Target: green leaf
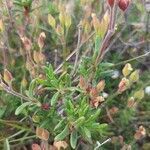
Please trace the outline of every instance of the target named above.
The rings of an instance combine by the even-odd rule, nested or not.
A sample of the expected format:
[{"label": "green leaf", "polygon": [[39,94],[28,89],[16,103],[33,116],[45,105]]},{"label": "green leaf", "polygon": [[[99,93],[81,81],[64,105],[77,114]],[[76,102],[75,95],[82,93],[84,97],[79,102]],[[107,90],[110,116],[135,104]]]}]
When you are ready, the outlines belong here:
[{"label": "green leaf", "polygon": [[78,135],[76,130],[74,130],[71,134],[70,139],[70,143],[72,148],[75,149],[77,144]]},{"label": "green leaf", "polygon": [[17,108],[15,112],[15,115],[19,115],[23,110],[26,106],[31,105],[31,102],[26,102],[24,103]]},{"label": "green leaf", "polygon": [[69,128],[67,124],[64,129],[61,133],[56,136],[54,140],[56,141],[60,141],[64,139],[68,134],[69,136]]},{"label": "green leaf", "polygon": [[78,128],[85,122],[85,117],[83,116],[79,118],[74,122],[75,127]]},{"label": "green leaf", "polygon": [[0,118],[2,118],[6,110],[7,106],[1,106],[0,109]]},{"label": "green leaf", "polygon": [[92,143],[91,134],[90,130],[88,128],[84,127],[82,129],[82,135],[85,139],[91,143]]},{"label": "green leaf", "polygon": [[96,36],[95,41],[95,49],[93,57],[94,60],[96,58],[99,52],[100,47],[101,43],[101,39],[100,36]]},{"label": "green leaf", "polygon": [[59,96],[59,92],[56,92],[53,96],[51,100],[51,106],[54,106],[55,105],[57,101]]},{"label": "green leaf", "polygon": [[101,111],[99,108],[94,114],[89,117],[89,119],[87,119],[86,123],[92,122],[97,119]]},{"label": "green leaf", "polygon": [[115,65],[113,63],[103,62],[105,63],[101,63],[100,62],[99,67],[113,67]]},{"label": "green leaf", "polygon": [[55,131],[60,128],[61,128],[65,120],[64,118],[63,120],[62,120],[55,126],[54,131]]},{"label": "green leaf", "polygon": [[33,79],[30,84],[29,88],[29,92],[28,93],[31,98],[33,98],[34,93],[34,89],[36,85],[36,80],[38,79]]}]

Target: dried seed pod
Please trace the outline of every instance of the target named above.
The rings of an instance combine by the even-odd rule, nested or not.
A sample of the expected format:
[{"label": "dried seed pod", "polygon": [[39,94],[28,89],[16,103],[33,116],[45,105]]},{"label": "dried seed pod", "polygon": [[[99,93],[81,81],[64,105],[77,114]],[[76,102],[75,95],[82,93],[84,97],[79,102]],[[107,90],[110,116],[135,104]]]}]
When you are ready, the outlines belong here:
[{"label": "dried seed pod", "polygon": [[36,63],[38,64],[42,63],[41,64],[45,62],[45,56],[42,52],[34,51],[33,54],[33,58]]},{"label": "dried seed pod", "polygon": [[44,32],[41,32],[38,38],[38,44],[41,50],[43,48],[44,44],[44,43],[46,36]]},{"label": "dried seed pod", "polygon": [[43,128],[37,127],[36,130],[36,136],[43,140],[47,141],[49,138],[49,132],[47,130]]},{"label": "dried seed pod", "polygon": [[105,101],[104,97],[100,96],[97,96],[95,99],[91,100],[91,102],[92,106],[96,108],[102,103]]},{"label": "dried seed pod", "polygon": [[6,83],[10,85],[12,80],[13,80],[13,76],[12,76],[11,72],[10,72],[6,69],[5,68],[3,78]]},{"label": "dried seed pod", "polygon": [[103,91],[105,87],[105,80],[101,80],[97,85],[96,87],[99,92]]},{"label": "dried seed pod", "polygon": [[28,51],[30,51],[32,46],[32,44],[30,40],[26,37],[21,37],[22,43],[23,41],[24,48]]},{"label": "dried seed pod", "polygon": [[121,10],[124,11],[128,8],[129,4],[129,1],[131,0],[119,0],[119,1],[118,5]]},{"label": "dried seed pod", "polygon": [[85,80],[82,76],[80,76],[79,83],[79,87],[84,90],[88,89],[87,88],[87,84]]},{"label": "dried seed pod", "polygon": [[93,87],[90,91],[90,94],[91,98],[94,98],[98,96],[98,90],[97,89]]},{"label": "dried seed pod", "polygon": [[65,149],[69,146],[68,145],[65,141],[54,141],[53,145],[55,145],[53,146],[57,148],[57,150],[61,150],[62,148]]},{"label": "dried seed pod", "polygon": [[113,107],[109,109],[109,113],[112,115],[116,114],[119,110],[118,108],[114,106],[115,107]]}]

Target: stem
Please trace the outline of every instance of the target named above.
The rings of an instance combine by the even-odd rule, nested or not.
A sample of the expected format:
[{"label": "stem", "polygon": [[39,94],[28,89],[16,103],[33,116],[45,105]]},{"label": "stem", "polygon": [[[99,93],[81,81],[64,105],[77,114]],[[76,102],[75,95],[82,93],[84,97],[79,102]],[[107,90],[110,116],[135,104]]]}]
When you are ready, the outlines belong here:
[{"label": "stem", "polygon": [[96,68],[98,63],[101,61],[104,55],[104,51],[106,50],[108,43],[109,42],[111,38],[114,33],[115,29],[116,14],[118,0],[115,0],[115,3],[113,9],[111,6],[110,9],[110,21],[107,33],[104,39],[100,48],[100,51],[96,59],[94,66],[94,68]]},{"label": "stem", "polygon": [[[0,86],[4,89],[3,90],[15,96],[25,100],[26,101],[30,101],[30,98],[27,97],[21,94],[16,92],[11,88],[6,85],[2,82],[1,84],[0,82]],[[32,99],[31,101],[33,101]]]},{"label": "stem", "polygon": [[36,135],[32,135],[32,136],[25,137],[13,140],[9,141],[10,143],[15,142],[21,141],[29,139],[36,138]]},{"label": "stem", "polygon": [[78,31],[78,38],[77,45],[76,50],[77,48],[76,55],[74,66],[72,73],[72,75],[73,75],[77,67],[77,64],[79,56],[79,48],[81,40],[81,28],[79,24]]},{"label": "stem", "polygon": [[80,48],[92,37],[94,37],[92,36],[96,33],[94,32],[92,32],[90,36],[89,34],[89,37],[79,45],[79,49],[76,48],[65,60],[65,61],[60,64],[55,70],[54,72],[57,73],[59,72],[59,69],[61,69],[66,60],[67,62]]},{"label": "stem", "polygon": [[120,65],[125,64],[127,63],[135,60],[149,55],[150,53],[150,52],[148,52],[144,54],[134,58],[132,58],[128,60],[123,61],[113,65],[113,67],[116,66]]}]

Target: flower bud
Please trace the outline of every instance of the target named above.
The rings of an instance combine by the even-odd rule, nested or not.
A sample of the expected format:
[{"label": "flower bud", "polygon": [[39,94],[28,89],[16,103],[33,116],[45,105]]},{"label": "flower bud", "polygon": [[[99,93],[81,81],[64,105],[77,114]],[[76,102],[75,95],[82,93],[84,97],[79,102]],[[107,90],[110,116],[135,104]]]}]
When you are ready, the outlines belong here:
[{"label": "flower bud", "polygon": [[45,103],[41,105],[41,108],[44,110],[49,110],[50,108],[50,104],[49,103]]},{"label": "flower bud", "polygon": [[48,14],[48,22],[50,26],[54,29],[55,29],[56,23],[55,18],[50,14]]},{"label": "flower bud", "polygon": [[130,75],[129,80],[132,82],[137,82],[139,79],[139,70],[136,70]]},{"label": "flower bud", "polygon": [[125,77],[129,75],[133,69],[131,65],[132,64],[127,63],[124,67],[122,71],[122,72]]},{"label": "flower bud", "polygon": [[143,99],[144,97],[144,90],[138,90],[140,91],[136,91],[134,94],[134,98],[138,99],[139,100]]},{"label": "flower bud", "polygon": [[124,11],[128,8],[129,4],[129,0],[119,0],[119,1],[118,5],[121,10]]},{"label": "flower bud", "polygon": [[108,0],[108,5],[109,3],[110,7],[113,7],[114,3],[114,0]]},{"label": "flower bud", "polygon": [[128,79],[124,78],[120,81],[120,82],[118,86],[118,92],[121,93],[126,90],[129,86],[130,84]]}]

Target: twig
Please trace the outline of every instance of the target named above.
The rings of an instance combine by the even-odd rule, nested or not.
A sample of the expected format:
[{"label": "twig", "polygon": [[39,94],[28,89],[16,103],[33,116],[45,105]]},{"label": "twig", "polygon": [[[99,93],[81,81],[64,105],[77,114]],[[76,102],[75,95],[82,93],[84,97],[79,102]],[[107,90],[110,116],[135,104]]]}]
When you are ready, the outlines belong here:
[{"label": "twig", "polygon": [[120,65],[125,64],[127,63],[135,60],[149,55],[150,53],[150,51],[146,53],[137,57],[135,57],[131,59],[123,61],[113,65],[113,67],[116,66]]},{"label": "twig", "polygon": [[3,89],[4,90],[9,93],[15,96],[25,100],[26,101],[30,101],[30,98],[27,97],[21,94],[14,91],[14,90],[3,83],[0,83],[0,85]]},{"label": "twig", "polygon": [[13,140],[9,141],[10,143],[15,142],[26,140],[34,138],[36,138],[36,135],[32,135],[32,136],[25,137]]},{"label": "twig", "polygon": [[108,109],[108,107],[106,107],[106,109],[107,115],[111,122],[112,123],[114,123],[114,121]]},{"label": "twig", "polygon": [[101,61],[104,55],[104,51],[105,51],[109,41],[110,41],[110,39],[114,33],[115,29],[116,14],[118,0],[115,0],[115,3],[113,9],[111,6],[110,11],[110,21],[107,33],[104,39],[100,48],[100,51],[96,59],[94,66],[96,69],[97,64]]},{"label": "twig", "polygon": [[110,139],[112,138],[110,138],[106,140],[102,143],[101,144],[98,140],[97,143],[97,147],[94,148],[94,150],[97,150],[103,145],[112,140]]},{"label": "twig", "polygon": [[80,25],[79,24],[78,31],[78,38],[77,45],[76,50],[77,48],[76,55],[76,56],[73,70],[71,74],[73,75],[76,69],[79,56],[79,49],[81,48],[79,48],[81,40],[81,31],[82,29]]},{"label": "twig", "polygon": [[56,49],[54,50],[55,54],[54,65],[55,68],[57,66],[58,56],[58,50]]}]

